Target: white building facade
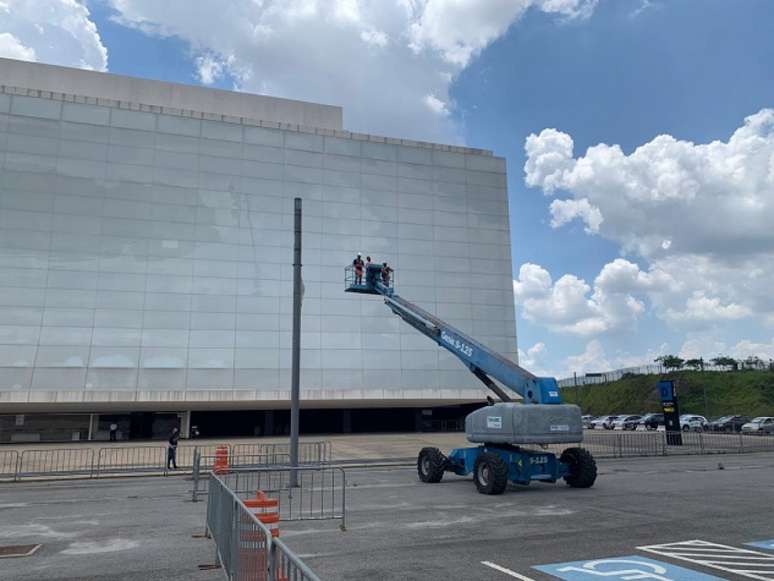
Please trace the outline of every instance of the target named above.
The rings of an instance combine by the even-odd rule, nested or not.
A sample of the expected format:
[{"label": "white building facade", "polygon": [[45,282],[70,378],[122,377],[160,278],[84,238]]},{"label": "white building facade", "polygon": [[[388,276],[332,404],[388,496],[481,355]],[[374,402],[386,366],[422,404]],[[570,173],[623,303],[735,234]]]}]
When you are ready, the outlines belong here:
[{"label": "white building facade", "polygon": [[[292,285],[293,197],[303,198],[303,254],[302,397],[306,408],[427,407],[482,400],[484,392],[476,379],[452,356],[396,318],[378,297],[344,294],[344,268],[358,252],[394,266],[398,293],[515,360],[517,355],[512,284],[505,160],[487,151],[352,133],[342,130],[340,108],[0,59],[0,416],[45,412],[102,413],[166,411],[186,414],[192,410],[283,409],[289,407]],[[92,415],[89,433],[99,431]]]}]

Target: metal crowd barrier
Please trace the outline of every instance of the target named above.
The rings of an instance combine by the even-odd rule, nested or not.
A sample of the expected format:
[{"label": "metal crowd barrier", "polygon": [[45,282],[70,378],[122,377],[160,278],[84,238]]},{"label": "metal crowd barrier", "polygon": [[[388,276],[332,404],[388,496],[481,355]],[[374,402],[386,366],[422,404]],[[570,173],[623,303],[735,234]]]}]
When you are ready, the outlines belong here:
[{"label": "metal crowd barrier", "polygon": [[[208,471],[212,469],[216,457],[202,455],[198,450],[194,450],[194,454],[192,470],[192,502],[198,502],[198,496],[207,492],[208,478]],[[282,454],[273,453],[265,455],[251,455],[229,456],[229,470],[236,469],[255,468],[265,466],[286,465],[290,465],[290,458],[289,454]]]},{"label": "metal crowd barrier", "polygon": [[[329,441],[299,441],[298,462],[304,464],[314,464],[331,462],[332,458],[332,443]],[[290,454],[290,447],[289,443],[256,443],[254,444],[237,444],[232,447],[232,454],[236,457],[247,455],[252,455],[263,456],[273,454]]]},{"label": "metal crowd barrier", "polygon": [[[17,450],[0,450],[0,480],[16,481],[25,478],[66,477],[86,477],[91,478],[113,475],[140,474],[167,474],[167,445],[115,446],[97,448],[57,448]],[[228,446],[231,465],[239,467],[262,466],[289,463],[289,444],[283,443],[268,444],[240,444]],[[179,473],[193,471],[197,456],[200,463],[198,470],[203,471],[211,468],[218,445],[197,446],[193,445],[180,445],[177,450],[176,461]],[[299,463],[321,465],[331,461],[332,446],[330,441],[305,441],[300,443]]]},{"label": "metal crowd barrier", "polygon": [[216,548],[216,562],[222,566],[229,581],[321,581],[281,540],[272,537],[271,531],[257,519],[254,513],[247,508],[237,494],[229,488],[218,475],[212,475],[208,493],[207,514],[207,532],[214,540]]},{"label": "metal crowd barrier", "polygon": [[[279,500],[279,512],[282,521],[339,520],[341,530],[346,530],[346,474],[343,467],[304,465],[295,468],[286,465],[234,470],[222,476],[223,482],[238,495],[243,498],[253,497],[258,489]],[[291,486],[291,474],[295,470],[297,475],[297,486]]]},{"label": "metal crowd barrier", "polygon": [[17,465],[15,480],[20,480],[26,477],[55,476],[92,476],[94,469],[94,449],[88,448],[72,448],[70,449],[23,450],[19,458]]},{"label": "metal crowd barrier", "polygon": [[10,450],[8,451],[0,451],[0,481],[7,480],[14,481],[17,477],[17,472],[19,453],[15,450]]}]

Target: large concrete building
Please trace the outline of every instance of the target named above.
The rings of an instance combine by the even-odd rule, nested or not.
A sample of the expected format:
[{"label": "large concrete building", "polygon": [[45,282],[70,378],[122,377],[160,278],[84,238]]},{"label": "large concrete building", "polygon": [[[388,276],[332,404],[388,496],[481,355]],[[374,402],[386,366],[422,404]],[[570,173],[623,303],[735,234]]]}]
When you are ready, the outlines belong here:
[{"label": "large concrete building", "polygon": [[342,129],[342,110],[338,107],[0,59],[0,441],[105,437],[110,423],[118,424],[120,438],[163,435],[171,423],[197,424],[204,435],[278,433],[286,430],[290,380],[293,197],[303,198],[304,221],[302,363],[303,431],[329,431],[420,427],[427,419],[456,418],[461,410],[445,415],[442,407],[480,401],[485,394],[475,378],[452,356],[394,317],[378,297],[344,294],[344,268],[358,251],[394,265],[400,293],[513,359],[517,357],[512,286],[505,160],[488,151],[354,133]]}]

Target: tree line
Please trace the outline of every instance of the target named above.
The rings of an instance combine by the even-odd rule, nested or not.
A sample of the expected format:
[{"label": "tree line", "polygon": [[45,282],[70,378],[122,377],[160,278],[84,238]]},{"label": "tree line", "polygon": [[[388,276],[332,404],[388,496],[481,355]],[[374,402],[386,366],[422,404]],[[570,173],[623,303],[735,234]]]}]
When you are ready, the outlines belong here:
[{"label": "tree line", "polygon": [[688,368],[703,372],[708,364],[717,367],[724,367],[729,368],[734,371],[743,370],[767,370],[774,371],[774,360],[770,358],[767,362],[756,356],[750,356],[744,359],[737,359],[726,356],[719,356],[705,361],[704,357],[685,359],[675,355],[663,355],[653,360],[668,370],[677,370]]}]

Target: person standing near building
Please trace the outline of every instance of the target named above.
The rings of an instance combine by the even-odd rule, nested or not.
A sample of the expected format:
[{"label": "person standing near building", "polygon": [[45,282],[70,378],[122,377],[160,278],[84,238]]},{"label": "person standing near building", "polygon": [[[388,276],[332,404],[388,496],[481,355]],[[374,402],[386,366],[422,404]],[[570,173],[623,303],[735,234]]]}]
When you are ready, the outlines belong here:
[{"label": "person standing near building", "polygon": [[117,441],[117,439],[118,425],[115,423],[111,423],[109,427],[109,440],[112,441]]},{"label": "person standing near building", "polygon": [[176,458],[176,454],[179,438],[179,430],[176,426],[172,431],[171,435],[168,441],[169,444],[168,449],[167,465],[167,469],[172,469],[177,470]]},{"label": "person standing near building", "polygon": [[355,284],[362,285],[363,279],[364,263],[362,259],[362,256],[359,252],[353,262],[355,273]]}]

